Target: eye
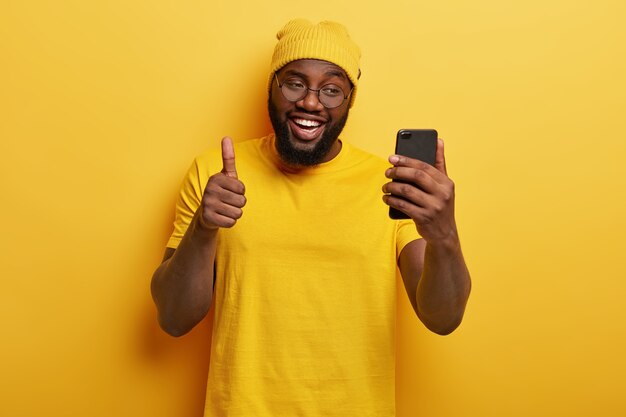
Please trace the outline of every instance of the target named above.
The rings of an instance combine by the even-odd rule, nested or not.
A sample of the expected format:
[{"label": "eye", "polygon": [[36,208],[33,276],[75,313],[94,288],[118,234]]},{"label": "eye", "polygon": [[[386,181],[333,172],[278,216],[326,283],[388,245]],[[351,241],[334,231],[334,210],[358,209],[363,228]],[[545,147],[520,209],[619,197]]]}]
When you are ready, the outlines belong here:
[{"label": "eye", "polygon": [[322,86],[321,92],[325,95],[331,97],[343,96],[343,90],[339,87],[335,85],[330,84],[323,87]]},{"label": "eye", "polygon": [[284,85],[288,88],[294,90],[301,90],[306,89],[306,88],[305,84],[301,81],[292,79],[288,79],[284,81]]}]

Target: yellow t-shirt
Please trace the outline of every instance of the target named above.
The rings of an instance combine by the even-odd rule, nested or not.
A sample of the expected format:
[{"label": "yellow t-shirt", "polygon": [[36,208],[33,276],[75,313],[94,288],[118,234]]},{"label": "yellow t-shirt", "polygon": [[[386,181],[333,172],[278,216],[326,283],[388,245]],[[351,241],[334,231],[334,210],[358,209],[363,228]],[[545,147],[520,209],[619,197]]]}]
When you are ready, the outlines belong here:
[{"label": "yellow t-shirt", "polygon": [[[330,161],[295,174],[282,171],[277,167],[278,158],[271,136],[235,144],[236,165],[239,179],[245,184],[247,201],[242,217],[233,228],[219,230],[216,259],[215,312],[205,416],[269,417],[284,416],[346,416],[395,416],[395,317],[397,256],[406,244],[419,237],[412,221],[396,221],[389,219],[380,188],[387,180],[383,175],[389,163],[343,142],[340,154]],[[200,202],[208,177],[222,169],[220,149],[214,149],[196,158],[183,184],[178,201],[174,232],[168,243],[168,247],[177,247]]]}]

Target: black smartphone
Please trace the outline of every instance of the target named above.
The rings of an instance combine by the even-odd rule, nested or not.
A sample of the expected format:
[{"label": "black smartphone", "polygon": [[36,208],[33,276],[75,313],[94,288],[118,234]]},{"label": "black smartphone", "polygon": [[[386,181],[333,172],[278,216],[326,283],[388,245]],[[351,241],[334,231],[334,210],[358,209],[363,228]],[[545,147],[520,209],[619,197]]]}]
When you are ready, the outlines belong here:
[{"label": "black smartphone", "polygon": [[[434,166],[436,154],[438,133],[433,129],[402,129],[397,132],[396,141],[395,154],[407,156],[411,158],[420,160]],[[393,219],[408,219],[409,217],[404,213],[390,206],[389,211],[389,216]],[[393,180],[395,183],[400,181]]]}]

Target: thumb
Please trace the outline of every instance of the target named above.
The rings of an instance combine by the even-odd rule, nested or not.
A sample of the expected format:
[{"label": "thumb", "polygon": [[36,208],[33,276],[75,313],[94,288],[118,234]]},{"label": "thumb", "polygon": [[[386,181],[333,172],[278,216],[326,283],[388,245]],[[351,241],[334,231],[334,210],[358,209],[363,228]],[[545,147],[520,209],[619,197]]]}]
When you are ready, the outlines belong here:
[{"label": "thumb", "polygon": [[237,178],[237,173],[235,163],[235,155],[232,140],[230,137],[223,137],[221,144],[222,150],[222,154],[223,168],[221,172],[230,177]]},{"label": "thumb", "polygon": [[437,142],[436,154],[435,163],[435,168],[441,172],[447,175],[447,170],[445,161],[444,148],[444,143],[442,139],[438,137]]}]

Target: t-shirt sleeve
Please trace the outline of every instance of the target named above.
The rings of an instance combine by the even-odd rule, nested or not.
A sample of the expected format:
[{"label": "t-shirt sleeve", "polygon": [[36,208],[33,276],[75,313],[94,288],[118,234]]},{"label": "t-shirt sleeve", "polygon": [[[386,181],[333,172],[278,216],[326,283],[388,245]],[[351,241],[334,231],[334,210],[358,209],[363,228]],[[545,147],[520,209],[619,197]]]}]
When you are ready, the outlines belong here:
[{"label": "t-shirt sleeve", "polygon": [[409,219],[410,220],[401,220],[397,221],[396,230],[396,257],[399,257],[402,250],[407,244],[413,241],[421,238],[416,228],[414,221]]},{"label": "t-shirt sleeve", "polygon": [[167,243],[168,248],[177,248],[194,216],[197,209],[200,205],[206,180],[202,181],[204,176],[197,157],[188,170],[186,175],[181,185],[175,208],[174,230]]}]

